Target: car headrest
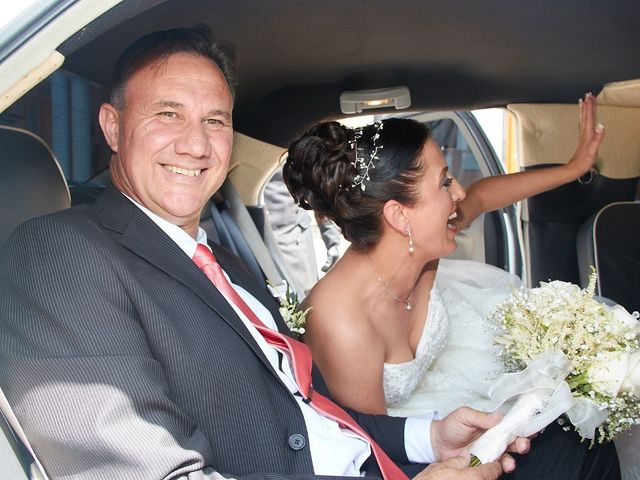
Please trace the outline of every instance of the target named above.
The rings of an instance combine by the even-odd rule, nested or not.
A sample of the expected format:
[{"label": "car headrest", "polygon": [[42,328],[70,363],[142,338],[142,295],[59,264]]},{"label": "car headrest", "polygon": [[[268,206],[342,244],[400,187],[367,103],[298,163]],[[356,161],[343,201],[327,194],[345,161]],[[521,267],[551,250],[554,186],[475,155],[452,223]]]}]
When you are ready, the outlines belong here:
[{"label": "car headrest", "polygon": [[59,164],[53,153],[43,140],[31,133],[21,129],[0,125],[0,168],[2,172],[0,176],[0,208],[2,212],[0,216],[0,248],[19,224],[29,219],[70,207],[69,191]]},{"label": "car headrest", "polygon": [[228,177],[240,195],[242,202],[246,205],[251,206],[260,204],[262,188],[280,165],[280,160],[286,149],[247,136],[238,132],[234,132],[234,142]]},{"label": "car headrest", "polygon": [[637,294],[640,289],[640,245],[637,240],[640,235],[640,202],[616,202],[602,208],[582,225],[577,235],[578,260],[581,286],[586,287],[592,267],[597,268],[598,278],[596,286],[596,294],[609,298],[622,305],[630,311],[640,310],[640,301]]}]

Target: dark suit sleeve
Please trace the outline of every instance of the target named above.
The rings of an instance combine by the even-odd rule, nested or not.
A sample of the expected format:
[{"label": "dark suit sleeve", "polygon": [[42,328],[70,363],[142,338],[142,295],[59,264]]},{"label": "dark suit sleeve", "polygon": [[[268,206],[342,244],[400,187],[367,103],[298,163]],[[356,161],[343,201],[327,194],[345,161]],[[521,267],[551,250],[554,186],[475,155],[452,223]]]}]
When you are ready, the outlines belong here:
[{"label": "dark suit sleeve", "polygon": [[[101,480],[125,479],[150,480],[187,478],[191,480],[222,478],[215,472],[215,453],[200,429],[174,402],[162,366],[154,357],[138,319],[139,312],[147,306],[132,301],[130,285],[107,245],[101,245],[75,227],[50,216],[22,226],[7,243],[0,262],[0,383],[35,450],[52,480],[67,478]],[[289,478],[282,475],[253,474],[250,478]]]},{"label": "dark suit sleeve", "polygon": [[[405,449],[404,434],[406,419],[401,417],[393,417],[385,415],[374,415],[361,413],[346,407],[345,409],[367,432],[381,447],[393,461],[401,465],[409,463]],[[318,368],[314,364],[313,375],[313,382],[314,388],[324,395],[330,397],[330,393]]]},{"label": "dark suit sleeve", "polygon": [[392,460],[399,464],[409,464],[404,443],[404,431],[406,420],[405,418],[387,416],[385,415],[372,415],[364,414],[347,409],[347,411],[369,434],[382,448]]}]

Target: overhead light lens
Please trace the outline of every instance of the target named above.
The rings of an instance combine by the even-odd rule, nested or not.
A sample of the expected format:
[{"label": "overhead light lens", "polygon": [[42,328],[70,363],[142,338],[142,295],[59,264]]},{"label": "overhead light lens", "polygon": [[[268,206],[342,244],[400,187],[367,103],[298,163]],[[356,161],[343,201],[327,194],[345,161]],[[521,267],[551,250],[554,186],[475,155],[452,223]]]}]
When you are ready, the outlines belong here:
[{"label": "overhead light lens", "polygon": [[396,109],[404,109],[410,107],[411,102],[409,89],[405,86],[399,86],[390,88],[354,91],[345,91],[340,96],[340,101],[341,111],[345,114],[354,114],[361,113],[363,110],[383,107],[392,107]]},{"label": "overhead light lens", "polygon": [[362,103],[368,107],[372,107],[389,105],[395,102],[392,101],[394,100],[389,99],[386,99],[382,100],[375,100],[364,102]]}]

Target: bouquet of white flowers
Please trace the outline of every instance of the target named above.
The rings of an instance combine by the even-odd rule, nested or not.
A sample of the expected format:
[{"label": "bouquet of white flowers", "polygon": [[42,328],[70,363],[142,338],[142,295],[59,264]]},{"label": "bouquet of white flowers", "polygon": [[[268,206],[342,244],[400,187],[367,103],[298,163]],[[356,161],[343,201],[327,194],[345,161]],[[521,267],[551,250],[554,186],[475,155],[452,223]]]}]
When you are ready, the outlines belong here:
[{"label": "bouquet of white flowers", "polygon": [[611,440],[621,431],[640,423],[640,325],[638,313],[630,314],[621,306],[609,307],[595,300],[594,295],[596,276],[594,272],[586,289],[561,281],[543,282],[539,288],[515,290],[510,298],[499,304],[490,316],[501,331],[495,341],[504,346],[502,356],[508,368],[515,373],[506,374],[493,385],[491,395],[495,407],[516,396],[516,401],[500,423],[477,439],[471,447],[472,465],[496,460],[516,436],[530,436],[565,413],[581,437],[600,442]]}]

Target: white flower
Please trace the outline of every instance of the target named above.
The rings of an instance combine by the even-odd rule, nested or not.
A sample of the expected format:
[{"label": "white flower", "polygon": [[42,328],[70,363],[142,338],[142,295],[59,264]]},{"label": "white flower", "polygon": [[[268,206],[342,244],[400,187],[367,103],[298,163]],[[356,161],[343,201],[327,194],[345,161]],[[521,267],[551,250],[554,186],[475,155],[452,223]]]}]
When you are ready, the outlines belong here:
[{"label": "white flower", "polygon": [[619,305],[614,306],[607,309],[610,316],[612,323],[611,328],[614,333],[620,333],[633,328],[638,328],[638,319],[628,312],[623,306]]},{"label": "white flower", "polygon": [[588,381],[595,391],[604,395],[611,397],[615,397],[621,392],[629,393],[633,395],[640,395],[640,351],[632,352],[603,352],[597,355],[593,365],[589,368],[587,373]]},{"label": "white flower", "polygon": [[288,285],[287,286],[286,291],[278,296],[279,304],[280,302],[279,312],[288,328],[296,338],[300,338],[305,332],[306,317],[311,309],[311,307],[304,310],[300,309],[299,301],[297,295],[291,291]]}]

